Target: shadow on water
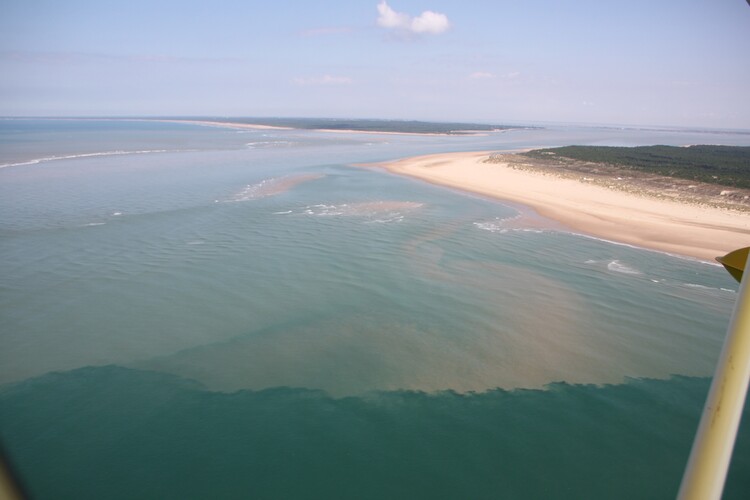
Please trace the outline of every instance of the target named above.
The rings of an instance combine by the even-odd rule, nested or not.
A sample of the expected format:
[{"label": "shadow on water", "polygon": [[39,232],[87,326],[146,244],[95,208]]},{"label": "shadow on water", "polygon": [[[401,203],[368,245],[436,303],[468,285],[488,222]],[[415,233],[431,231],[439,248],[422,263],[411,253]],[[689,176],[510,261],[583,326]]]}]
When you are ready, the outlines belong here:
[{"label": "shadow on water", "polygon": [[[208,391],[196,382],[170,375],[106,365],[50,374],[0,388],[0,429],[3,441],[34,498],[525,498],[628,498],[673,498],[677,490],[710,379],[675,376],[668,380],[634,379],[618,386],[552,384],[545,390],[493,390],[481,393],[374,392],[358,397],[333,398],[320,391],[286,388],[221,393]],[[750,487],[750,436],[746,421],[738,440],[725,498],[744,498]]]}]

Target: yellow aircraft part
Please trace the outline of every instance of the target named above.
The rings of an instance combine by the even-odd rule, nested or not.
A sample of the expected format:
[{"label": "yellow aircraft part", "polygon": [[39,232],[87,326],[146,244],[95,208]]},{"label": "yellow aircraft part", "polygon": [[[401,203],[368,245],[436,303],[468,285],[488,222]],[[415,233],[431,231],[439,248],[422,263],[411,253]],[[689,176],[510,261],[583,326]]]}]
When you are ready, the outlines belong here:
[{"label": "yellow aircraft part", "polygon": [[723,265],[732,276],[739,282],[741,281],[750,250],[750,247],[746,247],[731,252],[722,257],[717,257],[716,260]]},{"label": "yellow aircraft part", "polygon": [[750,251],[749,247],[737,250],[717,259],[740,284],[736,303],[699,425],[678,495],[678,500],[720,500],[721,498],[750,381],[750,279],[741,281]]}]

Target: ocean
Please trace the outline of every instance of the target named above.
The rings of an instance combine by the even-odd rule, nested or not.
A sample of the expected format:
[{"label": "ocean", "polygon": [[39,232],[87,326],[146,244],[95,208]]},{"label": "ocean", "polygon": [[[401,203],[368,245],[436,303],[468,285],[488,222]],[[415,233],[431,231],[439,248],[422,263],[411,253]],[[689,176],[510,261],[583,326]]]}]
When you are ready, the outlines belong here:
[{"label": "ocean", "polygon": [[[677,491],[736,296],[737,285],[720,266],[571,233],[523,207],[402,178],[364,164],[429,153],[483,150],[498,152],[561,145],[750,144],[747,132],[551,125],[468,136],[327,133],[308,130],[245,130],[156,121],[7,119],[0,122],[0,435],[7,454],[32,498],[571,498],[673,498]],[[742,425],[724,498],[745,498],[750,490],[750,429]]]}]

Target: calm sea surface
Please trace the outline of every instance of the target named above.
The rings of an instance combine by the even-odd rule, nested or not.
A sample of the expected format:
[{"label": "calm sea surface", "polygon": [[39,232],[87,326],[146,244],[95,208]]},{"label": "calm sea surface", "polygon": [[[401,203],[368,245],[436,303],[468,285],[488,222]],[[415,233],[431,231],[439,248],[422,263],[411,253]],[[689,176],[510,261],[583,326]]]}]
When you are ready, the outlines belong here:
[{"label": "calm sea surface", "polygon": [[[554,126],[471,137],[417,136],[212,128],[187,124],[128,121],[1,120],[0,135],[0,437],[31,495],[43,498],[672,498],[677,490],[738,287],[720,266],[572,234],[522,208],[403,178],[357,164],[428,153],[567,145],[750,144],[750,135],[740,133]],[[746,498],[750,489],[750,428],[741,429],[725,498]]]}]

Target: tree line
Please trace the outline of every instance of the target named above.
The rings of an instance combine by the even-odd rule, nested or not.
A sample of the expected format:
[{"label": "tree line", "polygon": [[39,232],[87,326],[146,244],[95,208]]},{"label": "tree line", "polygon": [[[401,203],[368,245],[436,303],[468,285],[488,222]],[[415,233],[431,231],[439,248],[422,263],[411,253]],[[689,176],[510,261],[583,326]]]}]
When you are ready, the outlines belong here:
[{"label": "tree line", "polygon": [[625,147],[590,146],[571,146],[533,150],[523,154],[530,157],[541,159],[563,158],[609,165],[627,169],[690,180],[740,188],[750,188],[750,147],[706,145],[698,145],[683,147],[657,145],[653,146]]}]

